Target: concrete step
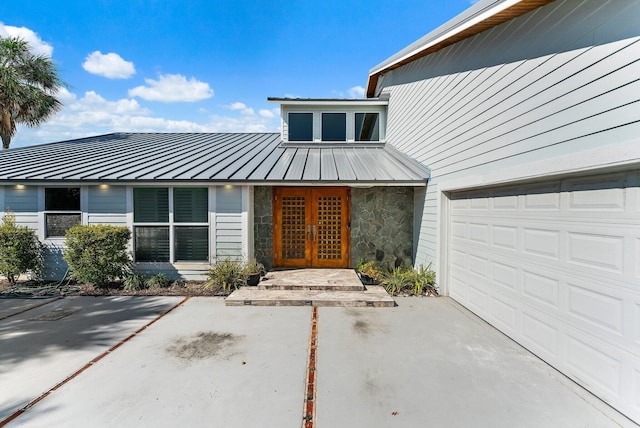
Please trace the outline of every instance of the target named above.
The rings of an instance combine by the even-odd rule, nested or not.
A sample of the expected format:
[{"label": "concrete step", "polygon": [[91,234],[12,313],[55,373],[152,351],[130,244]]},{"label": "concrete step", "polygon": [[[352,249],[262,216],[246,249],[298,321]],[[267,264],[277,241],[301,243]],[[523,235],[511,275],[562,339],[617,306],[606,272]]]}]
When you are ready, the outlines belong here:
[{"label": "concrete step", "polygon": [[257,287],[241,287],[226,298],[225,306],[242,306],[246,305],[257,306],[323,306],[346,307],[395,307],[395,302],[381,286],[368,286],[362,291],[340,291],[318,290],[295,290],[261,289]]},{"label": "concrete step", "polygon": [[333,291],[364,291],[364,287],[355,271],[351,269],[288,269],[290,270],[269,271],[256,288],[264,290]]},{"label": "concrete step", "polygon": [[364,291],[365,287],[361,284],[332,285],[330,284],[262,284],[262,283],[255,287],[260,290],[267,290],[306,291],[336,291],[355,292]]}]

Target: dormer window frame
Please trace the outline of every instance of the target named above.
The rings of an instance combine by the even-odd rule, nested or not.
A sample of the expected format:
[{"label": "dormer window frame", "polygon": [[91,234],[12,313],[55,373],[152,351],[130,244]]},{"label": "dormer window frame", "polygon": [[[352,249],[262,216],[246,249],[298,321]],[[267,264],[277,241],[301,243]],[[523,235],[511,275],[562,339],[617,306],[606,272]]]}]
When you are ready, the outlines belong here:
[{"label": "dormer window frame", "polygon": [[[270,98],[269,102],[280,102],[282,131],[282,144],[335,144],[339,145],[344,144],[348,145],[355,144],[384,144],[386,140],[386,124],[388,99],[365,99],[349,100],[315,99],[275,98]],[[346,138],[342,140],[322,140],[323,115],[327,113],[341,113],[345,115],[345,128]],[[311,114],[313,121],[313,140],[289,139],[289,134],[291,121],[289,115],[298,113]],[[365,114],[368,113],[378,113],[378,140],[359,140],[356,134],[356,114]]]}]

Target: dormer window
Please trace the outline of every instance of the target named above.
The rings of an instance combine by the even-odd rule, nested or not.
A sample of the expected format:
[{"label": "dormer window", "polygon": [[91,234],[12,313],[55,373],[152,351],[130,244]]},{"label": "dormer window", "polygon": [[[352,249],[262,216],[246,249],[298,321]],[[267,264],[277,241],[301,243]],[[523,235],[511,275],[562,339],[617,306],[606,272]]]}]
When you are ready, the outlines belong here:
[{"label": "dormer window", "polygon": [[313,113],[289,113],[289,120],[288,124],[289,136],[289,141],[313,141]]},{"label": "dormer window", "polygon": [[282,129],[282,140],[283,144],[293,143],[301,146],[316,145],[325,143],[338,146],[356,143],[364,143],[368,145],[381,145],[386,143],[386,123],[388,99],[384,98],[368,99],[311,99],[269,98],[269,102],[276,102],[280,104]]},{"label": "dormer window", "polygon": [[355,113],[355,141],[379,141],[379,113]]},{"label": "dormer window", "polygon": [[322,113],[322,141],[346,141],[346,113]]}]

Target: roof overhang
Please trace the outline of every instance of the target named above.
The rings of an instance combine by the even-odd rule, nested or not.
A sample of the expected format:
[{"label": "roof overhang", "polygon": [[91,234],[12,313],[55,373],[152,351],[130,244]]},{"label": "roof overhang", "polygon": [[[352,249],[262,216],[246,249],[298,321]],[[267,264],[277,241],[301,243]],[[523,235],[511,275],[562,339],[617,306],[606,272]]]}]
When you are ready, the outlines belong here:
[{"label": "roof overhang", "polygon": [[384,106],[388,105],[388,99],[378,98],[346,99],[313,98],[287,98],[267,97],[268,102],[279,104],[283,106],[293,105],[298,106],[302,105],[311,106],[360,106],[365,105],[380,106]]},{"label": "roof overhang", "polygon": [[446,47],[473,36],[550,3],[556,0],[486,0],[478,3],[399,52],[371,69],[369,75],[366,92],[366,97],[375,97],[377,85],[380,77],[387,72],[438,51]]}]

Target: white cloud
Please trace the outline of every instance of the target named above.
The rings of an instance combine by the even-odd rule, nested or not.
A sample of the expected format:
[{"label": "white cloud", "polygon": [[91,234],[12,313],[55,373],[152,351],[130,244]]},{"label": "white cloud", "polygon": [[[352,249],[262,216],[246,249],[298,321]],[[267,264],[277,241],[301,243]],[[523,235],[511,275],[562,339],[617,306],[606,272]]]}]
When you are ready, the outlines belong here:
[{"label": "white cloud", "polygon": [[274,118],[275,116],[274,112],[270,110],[266,109],[261,109],[260,108],[259,113],[262,117],[269,118]]},{"label": "white cloud", "polygon": [[150,113],[148,109],[143,109],[135,99],[121,99],[117,101],[108,101],[94,91],[89,91],[85,93],[84,97],[69,105],[69,109],[73,111],[83,111],[100,112],[112,114],[143,115],[147,115]]},{"label": "white cloud", "polygon": [[115,53],[111,53],[103,54],[99,51],[95,51],[87,55],[82,66],[87,72],[112,79],[126,79],[135,74],[135,68],[133,62],[126,61],[119,55]]},{"label": "white cloud", "polygon": [[76,95],[70,92],[64,87],[58,87],[58,90],[56,94],[56,97],[65,105],[69,104],[73,102],[77,99]]},{"label": "white cloud", "polygon": [[149,79],[145,79],[147,86],[140,86],[133,88],[128,91],[129,97],[138,97],[150,101],[173,102],[191,102],[198,101],[210,98],[214,95],[214,91],[210,88],[208,83],[199,81],[194,78],[189,79],[179,74],[167,74],[159,76],[158,80]]},{"label": "white cloud", "polygon": [[235,102],[231,104],[223,107],[231,110],[240,111],[242,115],[248,116],[252,116],[255,115],[255,110],[254,112],[253,108],[247,107],[244,103],[240,102]]},{"label": "white cloud", "polygon": [[30,44],[32,52],[39,55],[44,55],[50,57],[52,56],[53,48],[51,45],[45,42],[31,29],[24,27],[18,27],[5,25],[0,21],[0,36],[5,37],[19,37],[25,40]]},{"label": "white cloud", "polygon": [[350,98],[363,98],[365,94],[365,90],[364,87],[360,86],[355,86],[350,88],[347,92]]}]

